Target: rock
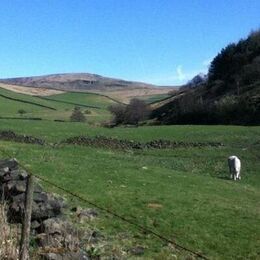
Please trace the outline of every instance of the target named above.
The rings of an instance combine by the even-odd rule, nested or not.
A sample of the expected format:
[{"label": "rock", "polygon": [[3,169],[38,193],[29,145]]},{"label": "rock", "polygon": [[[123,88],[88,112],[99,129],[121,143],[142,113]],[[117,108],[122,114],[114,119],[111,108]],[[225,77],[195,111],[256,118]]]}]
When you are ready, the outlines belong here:
[{"label": "rock", "polygon": [[44,221],[43,220],[42,227],[42,232],[49,234],[55,234],[53,233],[63,234],[66,229],[66,225],[67,227],[68,223],[58,218],[50,218]]},{"label": "rock", "polygon": [[6,168],[0,169],[0,181],[2,182],[3,177],[4,177],[9,170],[9,169],[7,166]]},{"label": "rock", "polygon": [[59,215],[61,212],[62,208],[65,208],[66,206],[64,199],[63,199],[59,197],[55,197],[52,195],[47,193],[48,198],[48,202],[52,208],[55,214]]},{"label": "rock", "polygon": [[31,222],[31,229],[36,229],[40,227],[42,225],[37,221],[35,220]]},{"label": "rock", "polygon": [[12,191],[10,190],[13,189],[16,183],[15,181],[11,181],[11,178],[5,186],[8,191]]},{"label": "rock", "polygon": [[41,202],[47,202],[48,198],[47,194],[44,192],[34,192],[33,194],[33,198],[34,202],[38,203]]},{"label": "rock", "polygon": [[[5,184],[1,186],[0,191],[4,190],[3,194],[5,199],[9,202],[8,213],[9,218],[12,223],[22,223],[22,215],[24,210],[25,194],[26,185],[25,181],[19,181],[10,181]],[[64,202],[60,199],[58,199],[51,195],[44,192],[33,192],[32,216],[32,220],[36,220],[40,222],[51,217],[55,217],[60,215],[64,206]]]},{"label": "rock", "polygon": [[21,180],[23,180],[27,179],[28,175],[29,174],[25,171],[21,170],[19,172],[19,176]]},{"label": "rock", "polygon": [[39,259],[44,260],[61,260],[63,259],[62,256],[54,253],[47,253],[45,254],[41,254],[41,258]]},{"label": "rock", "polygon": [[8,218],[8,221],[11,223],[22,223],[23,216],[22,214],[24,211],[24,202],[18,201],[14,201],[16,202],[13,202],[9,205],[7,214]]},{"label": "rock", "polygon": [[20,193],[22,194],[19,194],[15,196],[12,197],[12,202],[19,203],[23,203],[25,200],[25,193]]},{"label": "rock", "polygon": [[79,218],[80,222],[82,222],[86,220],[92,220],[92,219],[97,217],[98,215],[98,214],[96,210],[91,208],[83,209],[80,207],[76,207],[71,210],[75,212],[77,217]]},{"label": "rock", "polygon": [[28,176],[28,175],[25,171],[18,169],[16,170],[11,170],[9,173],[10,178],[15,181],[22,180],[26,180]]},{"label": "rock", "polygon": [[34,193],[39,193],[43,192],[43,188],[40,186],[42,185],[40,185],[36,182],[34,185]]},{"label": "rock", "polygon": [[1,169],[0,170],[0,183],[5,183],[11,180],[12,181],[21,181],[26,179],[23,177],[25,174],[25,172],[18,170],[11,170],[10,168],[6,167]]},{"label": "rock", "polygon": [[58,218],[51,218],[42,222],[41,226],[39,229],[41,233],[36,236],[36,241],[39,246],[45,248],[63,248],[70,251],[74,251],[78,250],[79,246],[79,242],[78,233],[77,231],[69,222],[62,220]]},{"label": "rock", "polygon": [[9,172],[10,170],[10,168],[9,167],[5,167],[1,169],[3,170],[3,175]]},{"label": "rock", "polygon": [[61,214],[61,209],[55,208],[53,208],[49,201],[45,202],[41,202],[37,203],[34,201],[33,200],[32,211],[32,220],[42,220],[55,217]]},{"label": "rock", "polygon": [[13,159],[7,160],[0,160],[0,169],[3,168],[8,168],[13,170],[18,168],[18,163],[16,159],[14,157]]},{"label": "rock", "polygon": [[12,190],[14,194],[16,194],[25,193],[26,189],[26,182],[25,180],[21,180],[19,181],[15,181],[15,184]]}]

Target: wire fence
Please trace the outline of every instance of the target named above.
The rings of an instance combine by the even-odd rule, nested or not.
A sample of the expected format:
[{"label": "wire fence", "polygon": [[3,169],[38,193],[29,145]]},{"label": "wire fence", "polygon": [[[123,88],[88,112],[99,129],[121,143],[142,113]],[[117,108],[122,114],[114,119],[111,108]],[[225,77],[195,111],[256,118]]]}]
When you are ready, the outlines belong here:
[{"label": "wire fence", "polygon": [[[0,185],[2,197],[2,201],[6,202],[2,203],[0,209],[0,214],[2,214],[0,225],[0,230],[1,234],[5,234],[0,238],[0,259],[28,259],[21,256],[22,243],[24,239],[22,235],[25,223],[23,222],[28,205],[28,203],[25,203],[28,193],[28,181],[32,176],[37,179],[45,183],[49,186],[58,190],[64,195],[65,194],[81,202],[120,220],[128,225],[135,227],[137,231],[151,235],[165,243],[173,245],[175,249],[185,252],[195,257],[203,259],[209,259],[208,257],[201,253],[191,249],[181,244],[150,228],[140,224],[132,219],[124,216],[108,208],[102,206],[47,179],[39,175],[34,173],[26,167],[24,163],[15,161],[9,161],[10,165],[1,169],[1,160],[0,163]],[[53,212],[48,208],[43,208],[43,212],[40,210],[33,212],[30,216],[31,228],[37,229],[41,228],[40,223],[37,223],[35,214],[40,214],[43,220],[45,217],[44,213],[51,216]],[[41,188],[38,184],[34,184],[34,191],[38,190],[41,191],[32,195],[32,207],[36,207],[35,204],[38,200],[41,206],[45,204],[41,203],[49,196],[47,193],[43,193]],[[71,251],[76,251],[75,248],[79,247],[80,241],[67,242],[67,249]],[[60,204],[56,207],[62,207],[62,202],[48,197],[53,204]],[[12,158],[12,155],[0,148],[1,153],[8,158]],[[51,223],[48,229],[55,229],[58,223]],[[23,225],[14,226],[9,223],[23,223]],[[13,258],[3,258],[7,253]],[[21,170],[22,171],[17,171],[16,163]],[[5,247],[7,240],[10,248]],[[95,214],[95,212],[89,212],[89,214]],[[64,244],[66,239],[63,235]],[[54,239],[49,237],[47,240]],[[9,170],[13,167],[12,171]]]}]

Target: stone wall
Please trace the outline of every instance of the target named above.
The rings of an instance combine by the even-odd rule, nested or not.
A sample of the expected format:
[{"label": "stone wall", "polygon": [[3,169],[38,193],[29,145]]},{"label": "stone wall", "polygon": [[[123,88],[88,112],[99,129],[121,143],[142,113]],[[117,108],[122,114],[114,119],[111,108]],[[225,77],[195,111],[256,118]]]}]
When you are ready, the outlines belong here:
[{"label": "stone wall", "polygon": [[[59,259],[76,259],[88,259],[87,255],[81,250],[80,245],[79,231],[67,220],[63,213],[66,206],[64,199],[57,197],[50,193],[44,191],[42,186],[37,181],[34,186],[32,211],[31,234],[38,247],[42,253],[40,255],[42,259],[54,260]],[[28,176],[28,173],[20,168],[16,159],[11,159],[9,160],[0,160],[0,187],[1,201],[7,204],[7,211],[8,221],[11,223],[22,223],[25,205],[24,204],[25,200],[26,184]]]}]

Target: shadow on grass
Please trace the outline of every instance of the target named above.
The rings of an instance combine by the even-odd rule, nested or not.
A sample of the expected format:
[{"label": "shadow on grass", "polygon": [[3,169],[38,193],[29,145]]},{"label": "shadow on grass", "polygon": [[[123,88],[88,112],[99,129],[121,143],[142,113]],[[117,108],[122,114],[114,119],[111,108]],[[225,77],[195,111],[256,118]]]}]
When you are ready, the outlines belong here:
[{"label": "shadow on grass", "polygon": [[217,176],[217,178],[225,180],[232,181],[232,179],[230,177],[226,176]]},{"label": "shadow on grass", "polygon": [[211,177],[224,180],[231,181],[232,180],[229,175],[224,174],[226,175],[222,174],[212,174],[214,173],[210,174]]}]

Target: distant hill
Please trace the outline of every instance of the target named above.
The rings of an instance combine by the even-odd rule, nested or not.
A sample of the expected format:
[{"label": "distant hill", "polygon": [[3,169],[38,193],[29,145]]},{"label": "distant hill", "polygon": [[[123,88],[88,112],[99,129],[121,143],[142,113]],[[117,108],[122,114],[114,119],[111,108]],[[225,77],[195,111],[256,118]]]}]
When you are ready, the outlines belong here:
[{"label": "distant hill", "polygon": [[222,49],[220,53],[214,58],[210,66],[207,81],[199,83],[196,88],[183,88],[172,96],[169,100],[153,110],[152,117],[162,124],[247,124],[260,125],[260,30],[251,33],[246,39],[241,40],[237,43],[233,43]]},{"label": "distant hill", "polygon": [[0,79],[0,85],[4,88],[17,92],[33,95],[48,95],[50,91],[81,92],[87,92],[105,95],[123,102],[128,103],[133,98],[137,97],[143,99],[149,98],[152,96],[165,95],[170,91],[176,91],[176,87],[172,86],[157,86],[141,82],[129,81],[100,76],[101,75],[86,73],[67,73],[65,74],[57,74],[41,76]]},{"label": "distant hill", "polygon": [[69,73],[65,74],[57,74],[41,76],[29,77],[10,78],[4,79],[0,79],[0,82],[8,84],[30,87],[48,88],[69,91],[99,90],[118,90],[127,88],[128,89],[142,88],[143,89],[155,87],[154,85],[138,82],[129,81],[100,76],[101,75],[86,73]]}]

